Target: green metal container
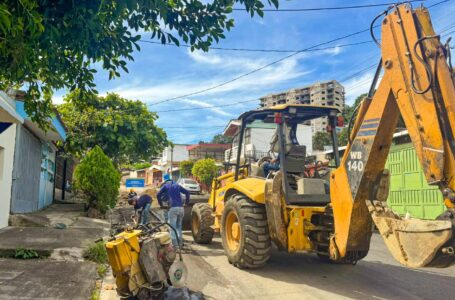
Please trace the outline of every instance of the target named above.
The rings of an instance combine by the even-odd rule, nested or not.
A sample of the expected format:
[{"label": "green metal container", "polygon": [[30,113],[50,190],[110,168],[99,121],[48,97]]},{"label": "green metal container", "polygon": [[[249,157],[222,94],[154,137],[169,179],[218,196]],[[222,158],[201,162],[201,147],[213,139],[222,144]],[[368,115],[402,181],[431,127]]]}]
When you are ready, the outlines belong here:
[{"label": "green metal container", "polygon": [[388,199],[388,204],[396,213],[403,214],[409,213],[413,218],[434,219],[445,210],[441,193],[436,186],[429,186],[426,181],[415,150],[412,144],[392,145],[386,164],[386,168],[391,172],[391,178],[390,189]]}]

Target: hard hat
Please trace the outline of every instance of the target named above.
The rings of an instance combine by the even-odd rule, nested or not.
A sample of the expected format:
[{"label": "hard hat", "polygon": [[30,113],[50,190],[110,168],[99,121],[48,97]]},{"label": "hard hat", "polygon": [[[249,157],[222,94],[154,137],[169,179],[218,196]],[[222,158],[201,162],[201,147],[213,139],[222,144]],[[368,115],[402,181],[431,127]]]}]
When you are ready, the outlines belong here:
[{"label": "hard hat", "polygon": [[166,181],[170,180],[170,175],[169,174],[165,174],[163,177],[164,181]]},{"label": "hard hat", "polygon": [[136,191],[134,189],[130,189],[129,192],[132,193]]}]

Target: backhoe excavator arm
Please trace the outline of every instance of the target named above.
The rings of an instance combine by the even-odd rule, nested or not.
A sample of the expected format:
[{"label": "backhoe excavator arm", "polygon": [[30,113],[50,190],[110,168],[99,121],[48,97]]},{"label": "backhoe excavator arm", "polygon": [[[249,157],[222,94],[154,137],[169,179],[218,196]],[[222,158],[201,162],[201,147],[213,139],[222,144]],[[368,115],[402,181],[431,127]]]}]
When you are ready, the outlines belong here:
[{"label": "backhoe excavator arm", "polygon": [[[454,238],[455,160],[455,90],[451,67],[447,63],[447,49],[441,44],[440,37],[434,33],[428,10],[424,8],[413,9],[407,4],[401,4],[390,9],[382,21],[382,39],[381,44],[382,58],[371,90],[358,109],[357,117],[351,132],[350,140],[339,167],[331,176],[331,201],[333,209],[335,225],[335,232],[330,241],[330,255],[333,260],[357,261],[368,253],[372,229],[372,220],[375,223],[393,256],[402,264],[412,267],[439,266],[445,267],[455,263],[453,252],[455,244]],[[438,220],[430,221],[414,219],[402,219],[387,208],[386,201],[388,188],[387,173],[384,168],[398,119],[401,114],[414,146],[428,183],[439,187],[444,196],[447,212]],[[385,70],[376,90],[375,89],[381,67]]]}]

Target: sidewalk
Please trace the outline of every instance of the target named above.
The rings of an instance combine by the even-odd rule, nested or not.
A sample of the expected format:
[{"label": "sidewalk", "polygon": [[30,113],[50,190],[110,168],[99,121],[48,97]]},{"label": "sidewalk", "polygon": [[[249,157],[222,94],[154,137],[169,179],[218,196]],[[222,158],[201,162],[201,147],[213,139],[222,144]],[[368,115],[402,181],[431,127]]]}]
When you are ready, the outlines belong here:
[{"label": "sidewalk", "polygon": [[[0,258],[0,299],[89,299],[94,288],[97,277],[97,264],[83,260],[82,254],[87,245],[109,234],[110,225],[108,221],[86,218],[82,204],[55,204],[45,210],[30,214],[12,216],[11,220],[12,226],[0,230],[0,256],[5,258]],[[35,251],[42,258],[26,260],[10,258],[14,256],[16,250],[21,248]]]}]

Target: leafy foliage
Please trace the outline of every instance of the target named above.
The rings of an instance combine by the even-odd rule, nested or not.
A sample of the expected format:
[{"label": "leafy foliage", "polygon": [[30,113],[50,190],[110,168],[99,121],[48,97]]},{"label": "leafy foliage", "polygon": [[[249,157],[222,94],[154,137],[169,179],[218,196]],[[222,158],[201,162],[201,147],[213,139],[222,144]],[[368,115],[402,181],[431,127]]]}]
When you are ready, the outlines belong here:
[{"label": "leafy foliage", "polygon": [[145,169],[150,167],[151,165],[152,164],[147,162],[143,162],[141,163],[137,163],[132,165],[132,169],[137,170]]},{"label": "leafy foliage", "polygon": [[205,159],[199,160],[195,162],[193,167],[192,168],[192,174],[197,177],[197,178],[208,186],[210,186],[211,181],[214,179],[217,174],[218,167],[216,166],[215,161],[215,160],[211,158],[207,158]]},{"label": "leafy foliage", "polygon": [[14,258],[19,259],[30,259],[39,258],[39,254],[35,251],[30,249],[22,248],[17,248],[15,251]]},{"label": "leafy foliage", "polygon": [[155,113],[148,111],[146,105],[142,102],[125,99],[116,94],[109,94],[105,97],[100,97],[93,95],[85,98],[86,104],[83,110],[75,104],[75,99],[81,96],[79,90],[65,96],[65,103],[57,107],[68,130],[66,146],[66,150],[73,153],[77,156],[82,156],[86,150],[98,145],[113,160],[116,165],[127,164],[133,161],[149,160],[151,156],[158,155],[167,144],[166,135],[163,129],[156,126],[155,122],[158,117]]},{"label": "leafy foliage", "polygon": [[179,165],[180,171],[182,176],[184,177],[188,177],[192,175],[192,170],[194,163],[194,161],[188,160],[184,161],[181,161]]},{"label": "leafy foliage", "polygon": [[[137,32],[144,31],[152,34],[152,39],[157,39],[163,43],[172,42],[178,45],[181,40],[192,45],[192,49],[208,50],[211,44],[225,38],[224,31],[229,30],[234,26],[234,20],[228,17],[234,4],[238,3],[244,6],[249,14],[263,16],[264,0],[219,0],[213,1],[191,0],[100,0],[68,1],[4,0],[0,5],[0,78],[0,90],[12,87],[28,86],[26,106],[26,112],[44,127],[52,108],[51,98],[54,89],[80,89],[82,94],[95,92],[94,74],[98,71],[92,67],[94,63],[100,63],[108,73],[110,78],[119,77],[121,70],[128,72],[126,60],[131,61],[133,52],[140,49],[138,42],[141,37]],[[268,3],[278,7],[278,0],[267,0]]]},{"label": "leafy foliage", "polygon": [[87,201],[90,206],[99,210],[104,213],[110,208],[114,207],[118,196],[120,184],[120,175],[108,157],[104,153],[100,147],[95,146],[86,156],[76,168],[74,174],[75,188],[83,193],[87,197]]},{"label": "leafy foliage", "polygon": [[83,256],[86,259],[100,264],[104,264],[107,263],[107,252],[104,244],[101,240],[100,242],[90,244],[84,251]]},{"label": "leafy foliage", "polygon": [[338,145],[340,146],[344,146],[348,144],[348,130],[345,126],[338,135]]},{"label": "leafy foliage", "polygon": [[97,268],[97,273],[100,278],[103,278],[105,275],[107,271],[107,268],[105,264],[99,264]]},{"label": "leafy foliage", "polygon": [[313,136],[313,149],[316,150],[322,151],[324,150],[324,146],[332,144],[331,143],[331,138],[329,133],[325,132],[316,132]]},{"label": "leafy foliage", "polygon": [[233,137],[225,136],[222,134],[216,134],[212,139],[211,143],[222,144],[231,144],[233,140]]},{"label": "leafy foliage", "polygon": [[346,104],[343,112],[343,116],[345,120],[345,123],[348,124],[350,119],[352,118],[354,113],[355,109],[360,103],[367,95],[366,93],[359,95],[355,100],[352,106]]},{"label": "leafy foliage", "polygon": [[[322,151],[324,150],[324,146],[331,146],[332,144],[332,139],[330,133],[324,132],[317,132],[313,137],[313,149],[316,150]],[[348,141],[348,133],[347,128],[343,128],[337,135],[338,141],[338,146],[343,146],[347,145]]]}]

